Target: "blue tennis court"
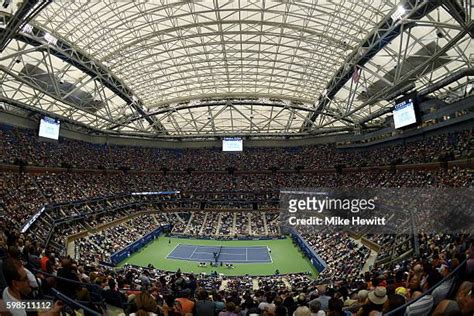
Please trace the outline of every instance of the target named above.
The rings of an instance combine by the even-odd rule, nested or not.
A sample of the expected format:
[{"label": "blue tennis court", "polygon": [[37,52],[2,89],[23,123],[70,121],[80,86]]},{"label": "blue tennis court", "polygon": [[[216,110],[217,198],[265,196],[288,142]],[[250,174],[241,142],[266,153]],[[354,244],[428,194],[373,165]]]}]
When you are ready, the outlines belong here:
[{"label": "blue tennis court", "polygon": [[219,262],[228,263],[268,263],[273,261],[268,251],[268,247],[264,246],[240,247],[203,246],[180,244],[178,244],[174,250],[167,256],[167,259],[174,259],[201,262],[213,262],[216,255]]}]

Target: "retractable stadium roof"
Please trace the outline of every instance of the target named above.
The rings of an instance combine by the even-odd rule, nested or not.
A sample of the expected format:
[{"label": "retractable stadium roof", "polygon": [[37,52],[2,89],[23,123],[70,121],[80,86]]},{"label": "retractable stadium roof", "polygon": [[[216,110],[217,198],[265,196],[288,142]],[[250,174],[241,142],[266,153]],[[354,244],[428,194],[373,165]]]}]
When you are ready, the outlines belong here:
[{"label": "retractable stadium roof", "polygon": [[[4,110],[22,115],[32,111],[48,114],[73,123],[74,128],[85,128],[101,132],[158,137],[212,137],[224,135],[249,135],[258,137],[295,136],[318,134],[351,133],[363,127],[379,127],[393,98],[404,91],[423,89],[459,70],[472,68],[474,54],[472,17],[474,8],[470,1],[388,1],[324,0],[302,1],[235,0],[225,1],[94,1],[73,0],[32,1],[5,1],[0,18],[0,101]],[[472,77],[465,76],[430,95],[449,101],[470,94]]]}]

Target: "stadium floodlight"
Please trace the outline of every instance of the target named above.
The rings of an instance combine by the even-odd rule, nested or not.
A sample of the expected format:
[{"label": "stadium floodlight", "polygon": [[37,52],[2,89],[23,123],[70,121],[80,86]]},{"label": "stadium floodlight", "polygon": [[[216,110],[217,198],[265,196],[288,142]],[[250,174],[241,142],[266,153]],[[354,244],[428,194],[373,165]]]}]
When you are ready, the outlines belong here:
[{"label": "stadium floodlight", "polygon": [[406,12],[406,9],[401,5],[399,6],[398,6],[396,11],[391,15],[392,20],[395,21],[400,20]]},{"label": "stadium floodlight", "polygon": [[26,33],[30,33],[30,35],[33,31],[33,26],[29,24],[25,24],[22,28],[22,32]]},{"label": "stadium floodlight", "polygon": [[57,38],[52,35],[49,33],[45,33],[44,36],[43,36],[47,43],[54,45],[58,44],[57,43]]}]

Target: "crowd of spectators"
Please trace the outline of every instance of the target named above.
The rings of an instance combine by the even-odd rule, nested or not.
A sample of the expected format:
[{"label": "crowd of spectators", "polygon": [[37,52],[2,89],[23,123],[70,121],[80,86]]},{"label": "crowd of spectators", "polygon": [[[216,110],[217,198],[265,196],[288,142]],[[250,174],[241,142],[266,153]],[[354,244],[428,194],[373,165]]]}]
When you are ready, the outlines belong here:
[{"label": "crowd of spectators", "polygon": [[265,213],[265,217],[266,225],[268,230],[268,234],[273,236],[280,235],[279,225],[280,221],[280,214],[278,213],[272,213],[268,212],[270,213]]},{"label": "crowd of spectators", "polygon": [[199,236],[201,231],[202,227],[206,220],[206,213],[201,211],[194,211],[192,215],[190,222],[189,222],[186,230],[185,233],[190,235]]},{"label": "crowd of spectators", "polygon": [[357,243],[345,233],[332,230],[328,228],[323,231],[316,232],[301,230],[301,235],[304,239],[318,254],[326,263],[327,267],[319,277],[324,280],[338,281],[348,279],[353,279],[358,276],[362,269],[370,252],[369,248]]},{"label": "crowd of spectators", "polygon": [[235,235],[234,230],[234,213],[226,212],[221,212],[220,215],[220,219],[219,223],[218,221],[219,229],[218,235],[227,237]]},{"label": "crowd of spectators", "polygon": [[240,224],[236,226],[236,233],[240,235],[249,235],[250,233],[249,228],[251,227],[249,226],[250,220],[248,214],[244,213],[237,213],[236,216],[236,222]]},{"label": "crowd of spectators", "polygon": [[89,264],[91,263],[108,262],[111,255],[116,252],[124,248],[153,230],[159,225],[154,215],[146,214],[113,226],[99,232],[79,239],[75,241],[76,245],[77,257],[82,259],[85,263]]},{"label": "crowd of spectators", "polygon": [[[425,186],[434,187],[470,187],[473,182],[472,174],[469,169],[455,168],[428,171],[418,170],[409,170],[392,172],[381,170],[340,174],[260,174],[236,176],[225,174],[208,174],[204,176],[196,174],[159,175],[105,174],[60,173],[38,174],[3,172],[0,178],[0,204],[8,218],[16,225],[21,225],[44,205],[59,202],[84,200],[123,193],[168,190],[180,190],[184,192],[202,191],[211,192],[268,192],[268,199],[278,199],[279,192],[277,188],[294,187],[351,187],[355,185],[359,187],[421,187]],[[214,226],[204,227],[203,232],[207,235],[218,233],[213,231]],[[246,226],[238,228],[241,232],[247,230]],[[47,178],[49,186],[42,185]],[[244,225],[248,225],[249,221],[243,221]],[[175,203],[169,207],[177,207]],[[187,223],[183,222],[183,230]],[[212,220],[217,221],[216,215]],[[210,217],[207,222],[212,222]]]},{"label": "crowd of spectators", "polygon": [[[0,178],[0,204],[5,214],[0,221],[0,256],[2,271],[0,281],[4,302],[22,298],[41,298],[41,293],[50,293],[53,287],[71,298],[85,302],[90,308],[99,309],[103,302],[129,313],[152,313],[168,316],[184,316],[191,313],[198,316],[231,316],[257,314],[268,316],[352,315],[377,315],[422,297],[407,308],[407,314],[470,315],[474,312],[473,279],[474,250],[472,235],[419,233],[416,237],[404,234],[397,236],[372,234],[366,238],[381,246],[378,261],[365,272],[361,272],[371,250],[342,232],[328,230],[323,232],[299,231],[304,239],[327,263],[327,268],[316,280],[305,274],[278,275],[262,277],[246,276],[235,278],[216,275],[197,275],[131,266],[115,269],[98,263],[155,228],[159,223],[173,223],[173,233],[202,234],[209,236],[240,234],[261,235],[278,234],[278,214],[265,212],[252,206],[272,207],[281,187],[471,187],[473,178],[470,170],[455,167],[448,169],[420,170],[371,170],[346,173],[282,173],[237,175],[213,173],[154,174],[117,172],[107,173],[94,172],[22,173],[3,172]],[[363,152],[344,151],[328,145],[286,149],[257,149],[230,156],[217,150],[176,151],[131,147],[101,146],[63,139],[58,143],[39,142],[29,131],[4,128],[0,130],[0,159],[5,163],[14,163],[20,160],[32,165],[115,169],[123,167],[139,170],[159,169],[165,166],[171,170],[185,169],[191,167],[202,170],[222,170],[230,166],[245,170],[266,169],[270,166],[289,169],[299,166],[316,169],[331,167],[327,163],[351,166],[382,165],[397,161],[401,163],[419,163],[435,161],[443,156],[469,157],[471,131],[431,137],[401,145],[392,145]],[[54,252],[43,243],[55,218],[77,216],[85,213],[91,220],[60,224],[58,228],[67,235],[115,221],[122,222],[77,240],[78,258],[74,259]],[[144,213],[135,217],[130,210],[119,208],[134,201],[132,197],[123,193],[180,190],[183,195],[181,204],[163,201],[162,206],[167,212]],[[40,237],[19,233],[19,228],[43,206],[105,197],[92,206],[87,203],[54,208],[39,218],[37,226]],[[233,208],[242,208],[234,213],[222,208],[220,202],[201,210],[202,202],[193,201],[197,196],[213,201],[224,195]],[[468,257],[470,261],[463,268],[462,283],[455,279],[446,279],[433,293],[428,290],[456,269]],[[50,243],[66,246],[62,236],[53,234]],[[247,204],[238,202],[246,198],[249,191],[257,202]],[[419,253],[402,256],[414,248],[416,239]],[[105,211],[111,207],[117,207],[116,214]],[[54,312],[63,309],[62,305],[54,304]]]},{"label": "crowd of spectators", "polygon": [[[188,210],[191,215],[186,225],[179,223],[179,229],[173,229],[173,234],[180,235],[200,237],[216,237],[224,239],[233,238],[258,237],[279,236],[279,218],[275,208],[256,212],[251,209],[242,209],[242,211],[224,211],[224,209],[212,207],[204,212],[192,209]],[[247,223],[252,223],[251,228]],[[264,221],[264,216],[268,220]]]},{"label": "crowd of spectators", "polygon": [[[162,315],[224,315],[232,314],[241,315],[255,314],[268,315],[372,315],[393,310],[407,302],[419,300],[406,308],[407,315],[448,315],[471,315],[473,311],[472,282],[472,265],[474,261],[474,245],[468,235],[426,236],[421,245],[423,250],[421,256],[405,260],[392,267],[385,266],[375,267],[364,274],[355,274],[350,277],[330,280],[325,278],[313,279],[308,275],[298,274],[251,277],[228,277],[216,274],[200,275],[162,271],[157,269],[128,266],[120,269],[115,269],[84,259],[59,258],[36,242],[3,225],[0,237],[0,251],[2,255],[2,269],[7,293],[20,294],[28,298],[40,297],[41,293],[50,293],[53,287],[75,300],[79,300],[91,308],[104,312],[101,308],[122,310],[128,313],[154,313]],[[466,259],[470,258],[464,269],[463,281],[449,278],[440,283]],[[57,302],[52,309],[57,312],[65,307]],[[435,284],[441,284],[435,290],[423,295]],[[3,294],[3,301],[11,301],[10,296]],[[343,236],[337,235],[338,240],[345,243]],[[26,284],[19,288],[23,278]],[[346,257],[339,262],[348,261]],[[335,257],[327,256],[331,261]]]},{"label": "crowd of spectators", "polygon": [[264,218],[264,213],[260,212],[253,212],[249,214],[250,220],[250,228],[251,234],[257,236],[262,235],[266,235],[266,231],[265,230],[266,226],[264,225],[264,221],[263,216]]},{"label": "crowd of spectators", "polygon": [[266,170],[273,168],[292,170],[296,168],[310,169],[333,168],[338,165],[350,167],[385,165],[393,163],[421,163],[469,157],[472,155],[470,142],[472,135],[472,130],[423,137],[397,144],[390,144],[374,148],[344,149],[331,145],[317,145],[293,148],[247,148],[242,152],[236,153],[222,152],[221,148],[207,149],[185,149],[181,150],[109,145],[98,145],[67,139],[61,139],[57,142],[43,142],[31,131],[0,125],[0,162],[10,164],[21,162],[29,165],[89,169],[126,169],[147,171],[152,170],[187,170],[191,168],[197,170],[225,170],[230,167],[239,170]]},{"label": "crowd of spectators", "polygon": [[[59,201],[63,202],[70,198],[73,201],[97,197],[93,194],[110,196],[116,194],[133,191],[153,191],[165,188],[170,190],[177,189],[190,192],[197,187],[215,193],[199,194],[183,194],[183,196],[192,196],[207,199],[214,199],[222,192],[233,192],[225,190],[227,183],[232,183],[235,192],[244,191],[266,191],[273,189],[274,194],[265,194],[269,198],[275,198],[279,195],[275,187],[350,187],[354,185],[372,187],[401,187],[405,186],[412,187],[428,186],[433,187],[453,187],[470,186],[472,182],[472,174],[466,169],[455,168],[429,171],[399,171],[395,173],[387,171],[376,171],[341,174],[314,175],[310,174],[290,175],[255,175],[252,182],[249,175],[240,176],[208,174],[207,179],[213,178],[214,187],[209,187],[200,175],[186,175],[150,176],[119,174],[106,175],[66,173],[54,174],[33,174],[3,173],[1,179],[0,201],[6,218],[13,225],[20,228],[31,216],[45,205]],[[238,211],[236,215],[235,235],[273,235],[272,227],[276,230],[277,225],[265,225],[261,214],[249,212],[242,214]],[[55,216],[48,211],[44,216],[40,217],[35,227],[37,238],[45,242],[51,230],[53,219],[98,211],[106,208],[105,204],[95,203],[92,209],[77,206],[59,209],[59,213]],[[381,262],[408,252],[413,249],[413,241],[400,235],[394,242],[398,247],[387,246],[382,248],[379,258]],[[219,214],[209,214],[199,230],[202,236],[217,236],[218,232]],[[186,232],[189,217],[183,220],[184,216],[172,211],[167,221],[175,224],[175,232]],[[61,248],[65,243],[63,233],[56,228],[50,242]],[[39,183],[45,178],[53,185],[57,176],[59,185],[51,187],[54,194],[47,194]],[[84,225],[100,220],[104,224],[111,219],[112,214],[104,213],[99,218],[88,220]],[[131,202],[122,197],[124,201],[117,199],[106,202],[116,206]],[[242,194],[222,193],[226,200],[233,200],[235,195],[242,196]],[[127,210],[117,210],[114,218],[127,215]],[[194,208],[198,211],[199,203],[190,202]],[[169,203],[169,207],[173,208],[177,211],[175,203]],[[91,190],[81,191],[81,187],[91,187]],[[234,178],[240,179],[235,183]]]}]

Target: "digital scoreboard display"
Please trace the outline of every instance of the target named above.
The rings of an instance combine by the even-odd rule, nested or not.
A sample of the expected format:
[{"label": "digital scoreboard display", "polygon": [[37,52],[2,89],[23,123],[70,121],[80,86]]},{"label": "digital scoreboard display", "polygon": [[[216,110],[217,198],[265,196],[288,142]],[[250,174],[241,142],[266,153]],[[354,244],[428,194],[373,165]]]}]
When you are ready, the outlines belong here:
[{"label": "digital scoreboard display", "polygon": [[48,117],[44,117],[40,119],[39,131],[38,135],[41,137],[58,140],[59,136],[60,125],[60,121],[59,120]]},{"label": "digital scoreboard display", "polygon": [[242,138],[238,137],[227,137],[222,139],[222,150],[225,152],[239,152],[243,151],[243,142]]},{"label": "digital scoreboard display", "polygon": [[415,108],[415,104],[412,98],[410,98],[400,102],[396,104],[392,113],[393,113],[394,124],[396,129],[402,128],[417,123],[417,118]]}]

